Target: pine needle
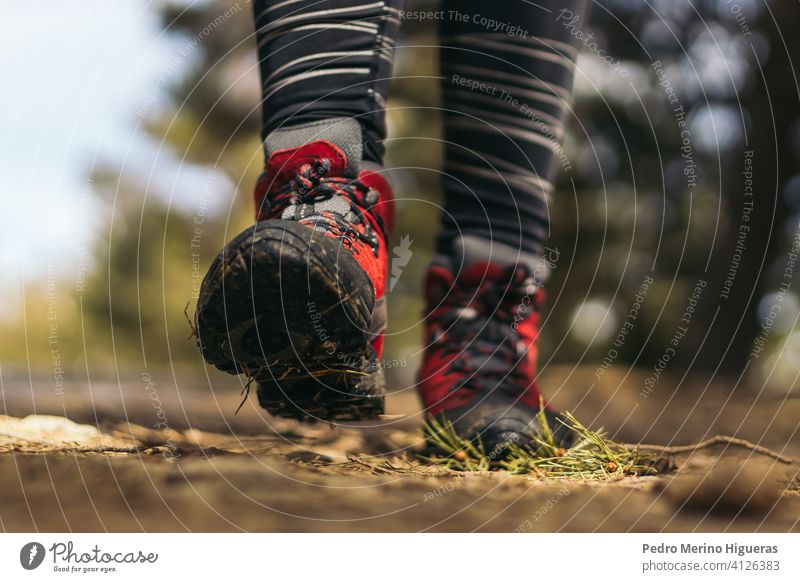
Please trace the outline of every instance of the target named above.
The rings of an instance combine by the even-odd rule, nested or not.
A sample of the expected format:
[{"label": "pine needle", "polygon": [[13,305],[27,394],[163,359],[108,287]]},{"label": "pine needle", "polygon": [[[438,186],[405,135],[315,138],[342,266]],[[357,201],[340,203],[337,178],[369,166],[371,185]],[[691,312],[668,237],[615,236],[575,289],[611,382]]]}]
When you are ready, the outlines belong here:
[{"label": "pine needle", "polygon": [[250,391],[251,384],[253,383],[255,379],[253,376],[249,376],[247,382],[241,391],[241,395],[243,395],[243,398],[236,410],[234,414],[236,415],[241,409],[245,403],[248,399]]},{"label": "pine needle", "polygon": [[458,435],[451,422],[429,418],[424,427],[424,434],[434,452],[430,457],[421,457],[429,463],[441,465],[456,471],[481,471],[503,469],[517,475],[533,475],[541,478],[605,480],[627,476],[656,474],[655,463],[657,456],[653,454],[642,454],[637,447],[626,446],[607,439],[603,431],[593,431],[581,423],[570,413],[563,414],[567,421],[560,421],[566,428],[574,433],[575,445],[568,449],[561,448],[542,408],[537,418],[540,429],[537,433],[530,435],[530,443],[522,445],[511,443],[505,445],[503,455],[487,454],[480,440],[474,442]]}]

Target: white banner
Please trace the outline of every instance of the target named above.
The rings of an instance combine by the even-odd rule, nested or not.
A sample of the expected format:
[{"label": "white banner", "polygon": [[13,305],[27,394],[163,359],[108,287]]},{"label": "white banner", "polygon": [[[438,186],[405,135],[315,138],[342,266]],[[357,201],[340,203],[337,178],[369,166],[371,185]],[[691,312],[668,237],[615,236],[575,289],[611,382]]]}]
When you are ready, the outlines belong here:
[{"label": "white banner", "polygon": [[800,536],[792,534],[736,534],[4,534],[0,535],[0,580],[90,579],[115,581],[170,580],[234,580],[237,575],[243,579],[393,582],[414,579],[427,581],[516,580],[552,580],[567,582],[582,580],[800,580]]}]

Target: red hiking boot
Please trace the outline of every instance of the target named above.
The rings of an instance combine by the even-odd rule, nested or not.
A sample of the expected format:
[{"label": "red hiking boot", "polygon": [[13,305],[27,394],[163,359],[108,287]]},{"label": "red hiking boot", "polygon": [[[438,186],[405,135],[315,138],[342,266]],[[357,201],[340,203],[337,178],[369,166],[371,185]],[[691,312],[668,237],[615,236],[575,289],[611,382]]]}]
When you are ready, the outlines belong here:
[{"label": "red hiking boot", "polygon": [[258,382],[258,402],[272,414],[305,420],[357,420],[371,418],[383,413],[384,382],[380,362],[386,318],[385,293],[387,270],[386,242],[393,226],[393,195],[380,167],[362,163],[360,129],[354,120],[332,119],[277,131],[265,142],[269,161],[256,186],[257,223],[233,239],[213,262],[202,284],[196,315],[198,340],[205,361],[228,373],[244,373]]},{"label": "red hiking boot", "polygon": [[[418,386],[427,413],[440,421],[451,422],[460,437],[481,442],[490,458],[501,458],[509,443],[527,444],[539,429],[537,417],[540,410],[541,395],[536,380],[537,341],[539,330],[540,308],[545,292],[536,282],[542,277],[534,272],[539,269],[520,262],[518,253],[503,252],[501,245],[465,238],[457,242],[472,247],[471,252],[457,251],[456,258],[440,257],[430,266],[426,283],[426,321],[425,348]],[[557,419],[559,415],[545,406],[545,415],[558,440],[565,446],[569,444],[569,432]],[[492,250],[492,260],[474,251],[482,245]]]}]

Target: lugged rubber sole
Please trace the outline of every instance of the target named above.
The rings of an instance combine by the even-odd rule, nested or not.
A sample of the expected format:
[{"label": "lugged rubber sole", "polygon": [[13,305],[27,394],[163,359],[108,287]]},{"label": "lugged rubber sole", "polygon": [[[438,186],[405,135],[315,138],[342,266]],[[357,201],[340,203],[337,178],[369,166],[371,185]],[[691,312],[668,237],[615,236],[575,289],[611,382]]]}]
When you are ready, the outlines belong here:
[{"label": "lugged rubber sole", "polygon": [[269,220],[257,223],[233,239],[213,262],[201,286],[196,317],[198,342],[205,360],[219,369],[234,374],[244,373],[258,381],[258,402],[272,414],[304,420],[363,420],[383,414],[383,377],[370,343],[369,329],[375,302],[373,287],[367,275],[348,252],[343,252],[339,241],[294,221]]}]

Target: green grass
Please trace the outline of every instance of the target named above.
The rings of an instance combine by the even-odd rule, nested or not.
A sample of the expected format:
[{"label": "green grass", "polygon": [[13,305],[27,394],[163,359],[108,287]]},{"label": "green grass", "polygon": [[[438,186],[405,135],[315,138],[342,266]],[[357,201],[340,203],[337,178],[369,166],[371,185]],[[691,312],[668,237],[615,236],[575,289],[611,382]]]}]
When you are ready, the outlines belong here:
[{"label": "green grass", "polygon": [[563,413],[567,421],[561,423],[575,434],[575,445],[568,449],[561,448],[556,441],[553,431],[542,410],[537,418],[541,431],[531,435],[531,444],[521,446],[510,442],[505,448],[505,454],[487,453],[480,441],[474,442],[459,436],[450,422],[440,422],[431,417],[424,427],[425,437],[436,451],[430,456],[422,457],[425,461],[459,471],[474,471],[507,470],[513,474],[537,476],[543,478],[604,480],[623,476],[657,474],[655,467],[656,454],[641,454],[637,447],[631,447],[616,443],[606,438],[602,430],[595,432],[583,425],[569,413]]}]

